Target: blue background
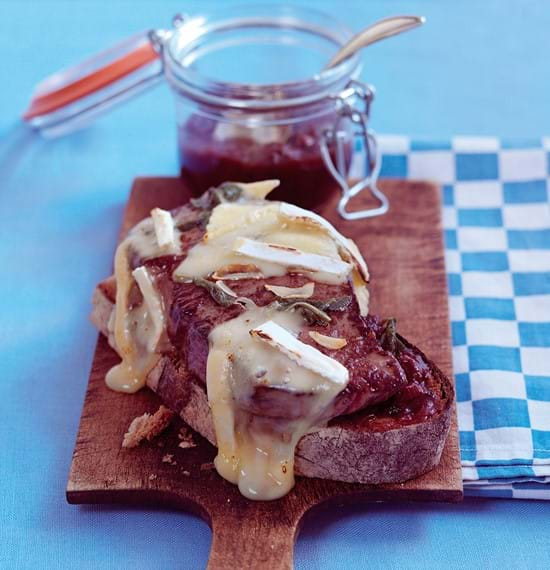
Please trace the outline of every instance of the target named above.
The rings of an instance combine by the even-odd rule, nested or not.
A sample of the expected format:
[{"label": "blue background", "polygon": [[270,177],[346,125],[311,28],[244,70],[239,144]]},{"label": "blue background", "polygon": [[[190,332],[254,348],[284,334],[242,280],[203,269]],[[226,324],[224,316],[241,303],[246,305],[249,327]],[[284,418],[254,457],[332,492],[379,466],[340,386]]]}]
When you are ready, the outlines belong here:
[{"label": "blue background", "polygon": [[[89,312],[89,297],[95,283],[109,273],[123,204],[134,175],[177,174],[173,102],[167,88],[161,87],[121,107],[89,129],[60,140],[44,141],[20,128],[17,119],[38,79],[138,30],[169,25],[172,14],[181,9],[192,13],[209,2],[44,2],[4,1],[0,3],[0,214],[0,324],[0,358],[3,370],[0,387],[0,568],[201,568],[206,562],[210,541],[208,525],[190,515],[155,510],[108,507],[71,507],[64,502],[64,489],[96,334],[83,316]],[[398,13],[421,13],[429,18],[425,28],[370,48],[365,54],[365,78],[377,86],[374,126],[381,132],[442,139],[458,134],[488,134],[523,140],[550,134],[550,74],[547,67],[550,50],[550,4],[545,1],[433,1],[316,2],[317,6],[347,22],[356,30],[377,18]],[[308,518],[296,548],[296,568],[422,568],[445,565],[452,568],[542,568],[550,563],[550,507],[548,503],[467,500],[463,505],[375,505],[320,512]]]}]

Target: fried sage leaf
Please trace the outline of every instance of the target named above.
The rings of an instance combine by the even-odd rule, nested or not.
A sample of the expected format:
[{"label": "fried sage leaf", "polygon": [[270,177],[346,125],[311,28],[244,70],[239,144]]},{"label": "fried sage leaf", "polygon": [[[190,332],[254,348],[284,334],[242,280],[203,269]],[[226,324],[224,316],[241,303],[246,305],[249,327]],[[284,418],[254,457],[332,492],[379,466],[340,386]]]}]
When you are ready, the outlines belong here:
[{"label": "fried sage leaf", "polygon": [[215,282],[210,281],[203,278],[193,278],[193,284],[194,284],[207,290],[213,299],[219,304],[225,307],[233,305],[237,301],[237,297],[230,294],[228,292],[217,286]]},{"label": "fried sage leaf", "polygon": [[352,298],[351,296],[344,296],[340,297],[336,297],[325,300],[318,300],[320,301],[313,300],[307,301],[312,304],[323,311],[343,311],[350,305]]},{"label": "fried sage leaf", "polygon": [[285,311],[298,310],[310,325],[317,325],[326,326],[331,320],[330,316],[324,311],[312,304],[306,301],[287,299],[279,299],[272,304],[276,309]]},{"label": "fried sage leaf", "polygon": [[193,206],[210,213],[213,208],[221,203],[234,202],[238,200],[241,196],[243,191],[239,186],[233,183],[227,182],[217,187],[211,188],[201,196],[198,198],[192,198],[190,201]]},{"label": "fried sage leaf", "polygon": [[212,200],[212,191],[207,191],[197,198],[191,198],[190,201],[191,205],[198,209],[202,210],[206,212],[210,212],[213,207]]},{"label": "fried sage leaf", "polygon": [[209,216],[209,212],[203,212],[196,218],[182,222],[176,225],[176,227],[179,231],[183,233],[192,229],[196,227],[201,227],[199,226],[205,227],[208,221]]},{"label": "fried sage leaf", "polygon": [[299,310],[307,321],[309,325],[316,325],[325,326],[331,321],[331,317],[327,313],[327,311],[341,311],[348,307],[351,302],[351,296],[342,296],[344,297],[332,298],[325,300],[309,300],[286,299],[280,298],[274,302],[274,306],[279,310]]},{"label": "fried sage leaf", "polygon": [[241,187],[233,183],[229,182],[225,182],[218,187],[213,190],[214,194],[218,200],[218,203],[230,202],[234,202],[238,200],[241,196],[243,191]]},{"label": "fried sage leaf", "polygon": [[396,355],[406,348],[405,346],[399,338],[397,334],[396,318],[389,318],[383,322],[383,330],[380,339],[381,346],[389,352]]}]

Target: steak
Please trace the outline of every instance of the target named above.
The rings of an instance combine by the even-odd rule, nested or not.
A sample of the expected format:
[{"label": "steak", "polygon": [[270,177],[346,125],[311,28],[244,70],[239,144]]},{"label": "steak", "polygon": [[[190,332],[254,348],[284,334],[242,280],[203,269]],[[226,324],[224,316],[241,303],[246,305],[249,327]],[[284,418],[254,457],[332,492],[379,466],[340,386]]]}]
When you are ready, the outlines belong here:
[{"label": "steak", "polygon": [[[422,358],[395,340],[395,330],[388,336],[388,322],[371,315],[362,318],[350,283],[335,285],[315,282],[315,293],[307,302],[322,305],[333,299],[347,299],[345,308],[326,309],[326,314],[331,318],[329,323],[313,322],[306,331],[301,331],[299,339],[343,364],[349,371],[349,384],[337,397],[323,419],[327,421],[332,418],[383,405],[396,416],[401,416],[406,421],[422,421],[437,412],[437,399],[429,387],[430,368]],[[241,304],[221,305],[205,288],[194,283],[175,282],[172,278],[173,271],[186,256],[188,250],[202,239],[205,233],[205,217],[203,208],[190,204],[176,210],[181,234],[181,255],[143,260],[134,255],[132,266],[145,264],[154,276],[156,285],[163,298],[167,314],[169,342],[165,354],[181,372],[181,382],[188,382],[190,374],[205,387],[206,383],[206,365],[209,348],[208,337],[214,327],[241,314],[245,310]],[[310,395],[279,386],[272,387],[258,386],[247,404],[248,412],[288,419],[302,417],[309,406]],[[263,279],[243,279],[227,282],[238,297],[249,299],[258,306],[265,306],[276,301],[276,296],[265,288],[265,284],[289,287],[299,287],[312,280],[302,275],[288,274],[283,276]],[[319,345],[309,336],[308,331],[316,331],[324,335],[346,339],[347,344],[339,350],[332,350]]]},{"label": "steak", "polygon": [[[288,275],[261,279],[260,269],[252,264],[241,270],[240,280],[228,280],[226,266],[215,258],[197,258],[196,251],[213,251],[204,246],[194,251],[195,260],[206,261],[205,268],[186,272],[178,266],[185,260],[192,261],[188,250],[203,239],[215,197],[225,203],[236,185],[210,190],[199,199],[171,212],[176,224],[179,246],[168,248],[179,255],[159,255],[148,246],[153,236],[152,219],[131,229],[140,233],[121,251],[132,270],[147,266],[134,275],[134,282],[116,257],[119,281],[125,293],[124,315],[134,320],[121,322],[133,328],[141,319],[149,319],[141,338],[135,335],[143,348],[144,339],[154,338],[156,363],[139,378],[193,429],[219,448],[223,458],[232,453],[215,425],[220,416],[214,408],[221,400],[216,388],[226,386],[235,377],[209,370],[214,391],[210,400],[206,389],[206,369],[211,337],[216,352],[210,356],[215,363],[221,353],[230,361],[242,388],[231,393],[248,428],[253,428],[248,445],[267,425],[269,437],[280,436],[278,444],[290,445],[288,429],[300,428],[304,419],[315,418],[281,464],[282,473],[293,453],[294,473],[304,476],[370,484],[402,482],[427,472],[438,464],[453,416],[454,391],[452,382],[416,347],[397,334],[394,320],[368,315],[367,272],[352,251],[354,245],[338,234],[332,234],[342,260],[354,265],[351,276],[356,285],[316,283],[311,297],[299,301],[277,297],[286,292],[264,286],[301,287],[311,293],[311,280],[288,269]],[[270,356],[264,353],[252,366],[244,353],[244,358],[232,359],[233,353],[220,351],[219,333],[223,330],[225,346],[231,346],[231,335],[239,335],[237,351],[256,348],[247,344],[248,329],[241,318],[236,323],[225,323],[251,309],[250,315],[288,324],[301,341],[340,363],[348,370],[346,388],[315,405],[316,397],[323,394],[315,383],[310,392],[300,387],[309,383],[283,382],[285,363],[271,377],[264,378],[264,355],[269,362]],[[113,276],[100,283],[94,292],[91,320],[120,354],[129,347],[115,337],[122,330],[113,323],[117,283]],[[327,251],[307,238],[295,251]],[[325,280],[330,267],[317,263],[319,279]],[[207,226],[212,236],[221,234],[219,220]],[[298,311],[304,319],[285,317],[276,311]],[[328,375],[339,368],[336,362],[326,361]],[[231,207],[222,222],[233,228]],[[290,213],[307,225],[313,218]],[[203,275],[184,283],[186,275]],[[220,246],[233,248],[233,242],[222,241]],[[224,286],[214,284],[225,274]],[[147,337],[150,323],[155,336]],[[154,228],[158,246],[160,243],[158,228]],[[327,223],[321,219],[314,232]],[[323,361],[318,353],[316,365]],[[334,337],[334,342],[327,342],[327,337]],[[257,310],[250,305],[269,309]]]}]

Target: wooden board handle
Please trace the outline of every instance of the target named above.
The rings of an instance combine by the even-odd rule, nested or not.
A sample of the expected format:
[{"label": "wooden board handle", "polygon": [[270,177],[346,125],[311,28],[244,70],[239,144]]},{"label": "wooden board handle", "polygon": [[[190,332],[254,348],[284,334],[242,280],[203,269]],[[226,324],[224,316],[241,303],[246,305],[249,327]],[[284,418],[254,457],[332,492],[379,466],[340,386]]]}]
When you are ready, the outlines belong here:
[{"label": "wooden board handle", "polygon": [[208,570],[293,570],[293,561],[294,545],[298,529],[299,520],[289,520],[289,514],[282,509],[280,520],[274,519],[272,510],[268,516],[261,503],[253,503],[248,509],[235,509],[230,506],[222,512],[216,512],[213,516],[211,522],[213,536],[208,565]]}]

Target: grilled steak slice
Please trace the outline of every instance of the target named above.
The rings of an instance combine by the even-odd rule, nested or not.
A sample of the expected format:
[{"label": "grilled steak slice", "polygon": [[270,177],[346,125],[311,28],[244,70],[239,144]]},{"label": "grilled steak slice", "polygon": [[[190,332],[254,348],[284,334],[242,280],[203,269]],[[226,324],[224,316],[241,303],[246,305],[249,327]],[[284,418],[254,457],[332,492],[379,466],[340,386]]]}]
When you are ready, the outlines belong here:
[{"label": "grilled steak slice", "polygon": [[[340,362],[350,370],[350,380],[346,389],[338,395],[327,419],[338,415],[347,414],[387,400],[407,384],[407,376],[397,358],[381,346],[378,320],[361,318],[350,284],[332,285],[318,283],[315,287],[315,295],[307,302],[317,302],[329,299],[348,297],[352,300],[345,311],[326,311],[332,320],[325,326],[318,325],[308,328],[329,336],[345,338],[348,344],[340,350],[331,350],[316,344],[307,333],[301,332],[300,339]],[[240,315],[244,310],[241,305],[222,306],[215,301],[207,290],[192,283],[176,283],[171,278],[172,271],[183,258],[159,258],[145,262],[156,274],[156,282],[164,298],[165,306],[169,307],[169,322],[168,333],[174,352],[172,357],[183,363],[202,383],[206,384],[206,363],[209,349],[208,337],[214,326]],[[303,415],[303,407],[308,400],[307,395],[280,387],[276,388],[263,388],[255,390],[248,410],[263,415],[270,409],[270,415],[291,418]],[[250,279],[231,282],[231,288],[238,296],[249,298],[258,306],[265,306],[277,300],[274,294],[264,288],[265,284],[293,287],[299,287],[309,280],[296,274],[266,279]]]},{"label": "grilled steak slice", "polygon": [[[346,339],[348,345],[338,350],[331,350],[315,343],[305,330],[301,333],[300,339],[343,364],[350,372],[349,384],[336,398],[325,419],[347,414],[387,401],[414,381],[423,387],[423,380],[413,378],[414,368],[404,355],[401,359],[382,346],[382,328],[379,319],[361,317],[350,283],[335,285],[315,283],[314,296],[304,301],[325,307],[330,299],[349,299],[348,306],[343,310],[326,310],[331,322],[314,324],[307,329],[327,335]],[[203,210],[190,204],[176,210],[180,231],[181,255],[160,257],[144,260],[134,255],[131,266],[145,265],[155,277],[155,283],[163,298],[168,314],[169,349],[165,353],[171,360],[182,365],[188,373],[194,374],[201,383],[206,384],[206,365],[209,347],[207,338],[214,326],[240,315],[244,310],[241,304],[221,306],[206,289],[193,283],[179,283],[172,279],[172,272],[186,256],[188,250],[202,239],[205,233],[205,218]],[[290,419],[303,415],[310,399],[306,394],[275,386],[255,389],[248,405],[249,411]],[[284,276],[265,279],[243,279],[227,282],[238,297],[248,298],[258,306],[264,306],[277,301],[277,297],[264,286],[268,284],[289,287],[299,287],[312,280],[297,274],[288,274]],[[428,400],[429,393],[419,399]],[[430,412],[431,408],[427,406],[424,411]]]}]

